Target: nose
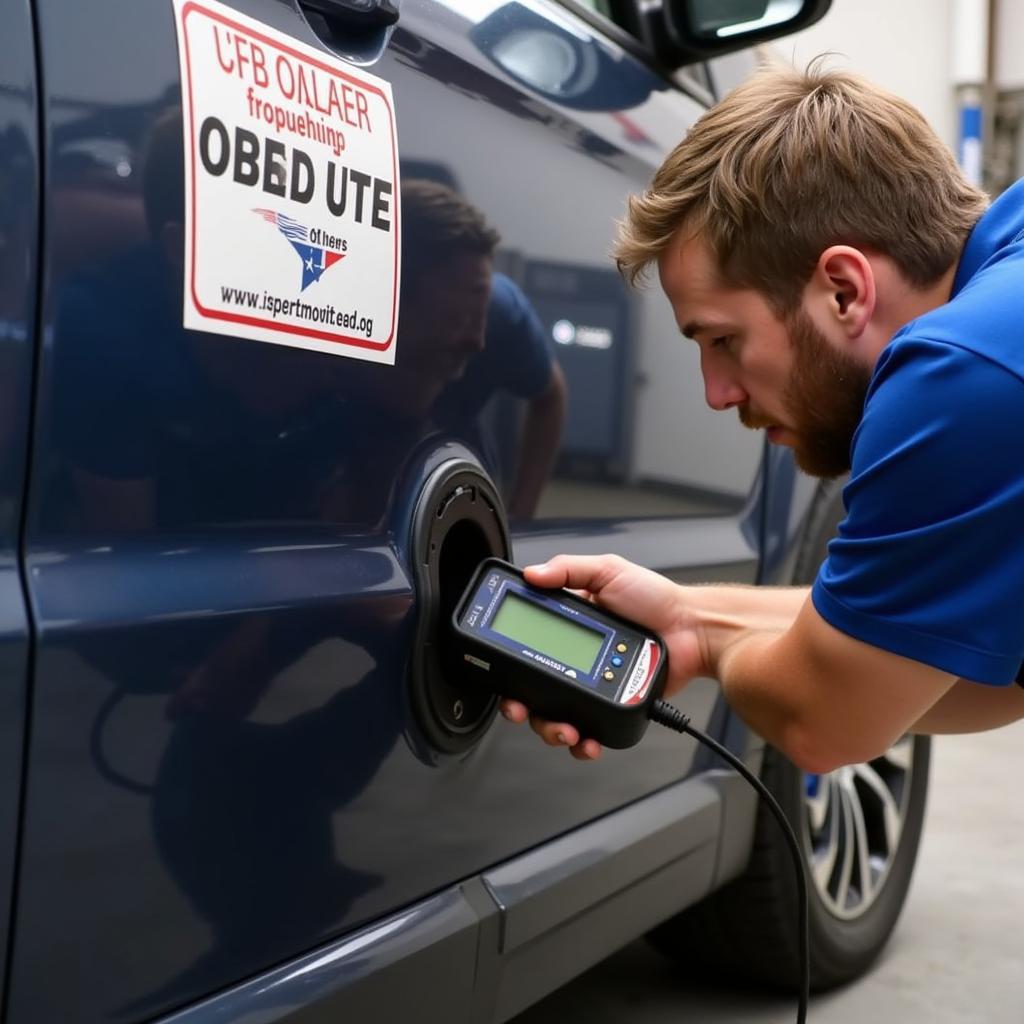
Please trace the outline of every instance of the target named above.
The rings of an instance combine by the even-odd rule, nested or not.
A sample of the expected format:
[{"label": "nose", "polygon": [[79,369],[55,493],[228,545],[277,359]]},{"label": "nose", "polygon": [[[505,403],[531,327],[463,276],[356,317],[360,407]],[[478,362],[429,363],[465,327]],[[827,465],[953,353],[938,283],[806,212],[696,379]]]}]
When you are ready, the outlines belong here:
[{"label": "nose", "polygon": [[715,411],[724,411],[742,405],[748,401],[749,396],[733,375],[710,369],[706,364],[702,364],[702,371],[705,387],[705,397],[707,405]]}]

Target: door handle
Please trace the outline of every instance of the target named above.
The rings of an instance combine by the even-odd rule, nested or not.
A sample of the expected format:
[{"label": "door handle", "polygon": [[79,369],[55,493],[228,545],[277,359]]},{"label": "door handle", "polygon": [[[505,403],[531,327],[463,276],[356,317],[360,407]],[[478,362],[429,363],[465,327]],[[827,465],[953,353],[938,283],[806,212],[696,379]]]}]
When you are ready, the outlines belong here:
[{"label": "door handle", "polygon": [[299,0],[300,6],[304,9],[318,13],[330,22],[340,23],[356,29],[368,30],[384,28],[397,23],[400,13],[395,0]]}]

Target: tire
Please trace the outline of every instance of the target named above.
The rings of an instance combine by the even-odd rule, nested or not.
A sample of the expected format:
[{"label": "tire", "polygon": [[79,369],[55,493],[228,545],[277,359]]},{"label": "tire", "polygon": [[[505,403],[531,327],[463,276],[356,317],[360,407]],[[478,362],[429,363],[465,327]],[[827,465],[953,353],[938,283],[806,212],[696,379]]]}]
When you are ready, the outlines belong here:
[{"label": "tire", "polygon": [[[882,757],[865,764],[844,767],[824,776],[806,776],[778,751],[766,746],[761,772],[762,781],[776,797],[798,835],[808,870],[811,972],[811,988],[821,992],[863,975],[885,946],[905,903],[921,837],[928,783],[930,738],[907,735]],[[797,891],[791,853],[771,812],[759,803],[751,859],[745,873],[698,904],[664,923],[647,937],[656,948],[691,971],[795,992],[799,982]],[[824,484],[809,513],[805,542],[794,571],[795,583],[811,582],[842,516],[841,492],[838,484]]]}]

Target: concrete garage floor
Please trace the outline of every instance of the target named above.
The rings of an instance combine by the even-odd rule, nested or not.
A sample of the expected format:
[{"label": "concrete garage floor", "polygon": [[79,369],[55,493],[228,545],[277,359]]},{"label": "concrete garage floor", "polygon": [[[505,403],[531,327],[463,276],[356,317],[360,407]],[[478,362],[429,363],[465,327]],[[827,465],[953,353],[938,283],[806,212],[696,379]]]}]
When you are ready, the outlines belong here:
[{"label": "concrete garage floor", "polygon": [[[930,797],[925,833],[910,896],[891,942],[871,973],[847,989],[812,999],[808,1024],[1022,1024],[1024,1018],[1024,799],[1021,795],[1024,760],[1024,726],[1024,721],[995,732],[964,737],[940,737],[934,742]],[[684,1020],[704,1024],[785,1024],[796,1019],[796,1001],[685,985],[674,977],[672,967],[640,941],[612,957],[516,1019],[513,1024],[557,1024],[585,1020],[589,1024],[675,1024]]]}]

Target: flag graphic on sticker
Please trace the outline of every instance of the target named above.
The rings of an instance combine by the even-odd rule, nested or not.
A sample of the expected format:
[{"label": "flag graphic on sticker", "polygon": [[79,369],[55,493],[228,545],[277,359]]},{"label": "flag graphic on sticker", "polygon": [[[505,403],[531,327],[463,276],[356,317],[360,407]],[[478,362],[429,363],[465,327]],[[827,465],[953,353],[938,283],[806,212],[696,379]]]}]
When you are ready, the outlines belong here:
[{"label": "flag graphic on sticker", "polygon": [[[281,213],[266,209],[253,209],[258,214],[269,223],[274,225],[291,244],[302,262],[302,276],[301,291],[305,291],[310,284],[317,282],[325,271],[343,258],[346,253],[308,244],[310,237],[309,230],[297,221]],[[342,245],[347,249],[347,241],[343,240]]]}]

